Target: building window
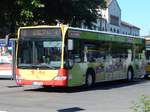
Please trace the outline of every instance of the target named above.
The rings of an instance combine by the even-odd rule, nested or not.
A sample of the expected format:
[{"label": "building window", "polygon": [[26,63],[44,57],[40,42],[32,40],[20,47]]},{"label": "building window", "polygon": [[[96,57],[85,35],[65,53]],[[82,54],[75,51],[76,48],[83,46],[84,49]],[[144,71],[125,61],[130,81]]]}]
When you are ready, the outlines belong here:
[{"label": "building window", "polygon": [[111,15],[110,16],[110,24],[117,26],[119,26],[119,17]]},{"label": "building window", "polygon": [[110,31],[112,31],[112,28],[110,28]]},{"label": "building window", "polygon": [[117,33],[119,33],[119,29],[117,29]]},{"label": "building window", "polygon": [[114,32],[116,32],[116,29],[114,27]]},{"label": "building window", "polygon": [[102,27],[102,31],[106,30],[104,29],[106,28]]}]

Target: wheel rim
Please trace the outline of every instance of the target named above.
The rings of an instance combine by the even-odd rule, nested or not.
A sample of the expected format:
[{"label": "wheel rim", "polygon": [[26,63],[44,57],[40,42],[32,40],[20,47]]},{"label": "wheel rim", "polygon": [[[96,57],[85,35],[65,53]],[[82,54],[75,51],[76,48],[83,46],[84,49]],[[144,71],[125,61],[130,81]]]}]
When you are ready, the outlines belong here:
[{"label": "wheel rim", "polygon": [[93,79],[91,74],[90,73],[87,77],[87,85],[90,86],[93,84]]},{"label": "wheel rim", "polygon": [[132,72],[130,71],[128,71],[128,80],[132,80]]}]

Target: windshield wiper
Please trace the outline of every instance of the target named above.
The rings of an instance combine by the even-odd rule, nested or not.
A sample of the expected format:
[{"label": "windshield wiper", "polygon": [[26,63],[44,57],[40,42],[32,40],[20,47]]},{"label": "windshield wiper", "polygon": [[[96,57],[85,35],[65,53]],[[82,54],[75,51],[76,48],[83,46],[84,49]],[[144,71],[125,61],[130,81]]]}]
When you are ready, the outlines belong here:
[{"label": "windshield wiper", "polygon": [[37,65],[31,64],[18,64],[18,68],[27,69],[28,68],[32,69],[37,68]]},{"label": "windshield wiper", "polygon": [[25,69],[30,68],[35,69],[39,68],[44,69],[57,69],[59,67],[52,66],[44,63],[42,64],[35,65],[33,64],[24,64],[18,65],[18,68]]},{"label": "windshield wiper", "polygon": [[56,67],[48,65],[49,64],[43,64],[45,63],[37,65],[35,65],[39,68],[45,68],[56,69]]},{"label": "windshield wiper", "polygon": [[22,64],[24,65],[18,65],[18,68],[24,69],[29,68],[32,66],[30,65]]}]

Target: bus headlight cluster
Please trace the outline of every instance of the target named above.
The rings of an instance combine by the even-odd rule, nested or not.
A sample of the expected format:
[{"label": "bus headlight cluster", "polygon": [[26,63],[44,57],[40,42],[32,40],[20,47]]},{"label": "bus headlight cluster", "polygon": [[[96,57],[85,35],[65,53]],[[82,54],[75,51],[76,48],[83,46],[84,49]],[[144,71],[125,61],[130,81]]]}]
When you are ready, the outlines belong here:
[{"label": "bus headlight cluster", "polygon": [[24,79],[20,76],[16,76],[16,81],[18,84],[22,82],[21,81]]},{"label": "bus headlight cluster", "polygon": [[67,76],[58,76],[53,79],[55,80],[66,80],[67,78]]}]

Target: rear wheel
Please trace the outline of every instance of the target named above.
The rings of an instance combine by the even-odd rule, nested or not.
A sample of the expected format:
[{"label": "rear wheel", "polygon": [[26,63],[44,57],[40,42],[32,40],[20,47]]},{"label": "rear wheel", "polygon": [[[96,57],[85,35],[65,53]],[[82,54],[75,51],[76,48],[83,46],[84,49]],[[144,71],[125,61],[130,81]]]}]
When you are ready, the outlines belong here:
[{"label": "rear wheel", "polygon": [[130,68],[127,73],[127,79],[128,81],[132,81],[133,79],[133,72]]},{"label": "rear wheel", "polygon": [[145,79],[149,77],[149,74],[145,74],[144,77]]}]

